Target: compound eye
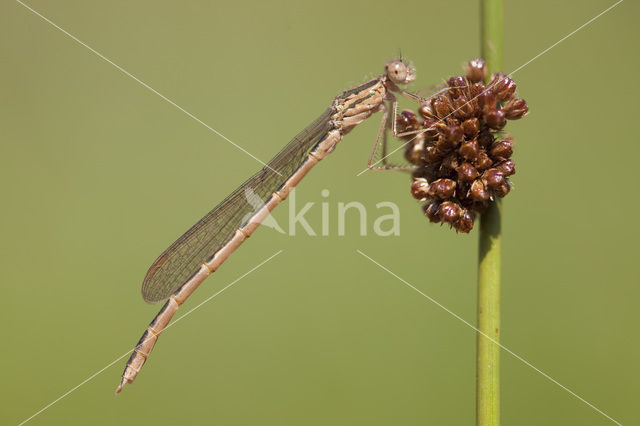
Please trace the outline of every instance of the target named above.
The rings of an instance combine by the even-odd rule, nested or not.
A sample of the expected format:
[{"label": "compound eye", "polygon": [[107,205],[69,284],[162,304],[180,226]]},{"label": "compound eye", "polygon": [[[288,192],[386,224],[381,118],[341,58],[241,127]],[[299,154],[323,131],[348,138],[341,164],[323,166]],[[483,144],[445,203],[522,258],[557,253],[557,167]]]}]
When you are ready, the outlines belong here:
[{"label": "compound eye", "polygon": [[395,60],[388,63],[386,67],[387,74],[392,81],[397,84],[404,84],[408,77],[409,72],[407,66],[403,62],[398,60]]}]

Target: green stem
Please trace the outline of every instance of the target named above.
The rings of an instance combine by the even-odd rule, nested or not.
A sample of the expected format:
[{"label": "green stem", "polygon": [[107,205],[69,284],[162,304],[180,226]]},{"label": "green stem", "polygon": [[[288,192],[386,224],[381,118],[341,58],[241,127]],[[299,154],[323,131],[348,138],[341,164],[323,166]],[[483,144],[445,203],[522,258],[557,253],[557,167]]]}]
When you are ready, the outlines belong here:
[{"label": "green stem", "polygon": [[[477,336],[477,426],[498,426],[500,422],[500,348],[495,342],[499,342],[500,320],[500,280],[501,258],[501,216],[502,208],[500,200],[491,203],[481,216],[479,230],[478,298],[477,326],[480,332]],[[502,67],[503,39],[503,0],[481,0],[481,33],[482,55],[486,62],[489,74],[500,71]]]}]

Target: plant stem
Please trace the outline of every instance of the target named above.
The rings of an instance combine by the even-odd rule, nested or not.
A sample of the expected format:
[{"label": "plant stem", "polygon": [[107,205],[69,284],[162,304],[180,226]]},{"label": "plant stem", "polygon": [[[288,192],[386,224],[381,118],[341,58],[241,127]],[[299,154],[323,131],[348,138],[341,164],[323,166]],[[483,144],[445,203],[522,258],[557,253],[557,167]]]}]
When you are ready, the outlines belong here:
[{"label": "plant stem", "polygon": [[[479,234],[478,293],[477,325],[480,332],[477,336],[477,404],[476,409],[478,426],[499,426],[500,420],[500,348],[495,342],[499,342],[500,320],[500,280],[501,258],[501,218],[502,208],[500,200],[496,199],[481,216]],[[481,0],[481,30],[482,56],[486,61],[489,75],[502,69],[503,38],[503,0]],[[487,336],[495,341],[489,340]]]}]

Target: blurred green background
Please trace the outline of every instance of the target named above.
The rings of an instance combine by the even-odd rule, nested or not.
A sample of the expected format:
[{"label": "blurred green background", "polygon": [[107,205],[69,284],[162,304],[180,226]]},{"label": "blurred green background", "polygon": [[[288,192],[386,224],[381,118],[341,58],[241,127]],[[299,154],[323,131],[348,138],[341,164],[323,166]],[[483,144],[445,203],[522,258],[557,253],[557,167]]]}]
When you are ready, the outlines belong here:
[{"label": "blurred green background", "polygon": [[[330,236],[310,237],[299,228],[296,238],[262,227],[180,310],[187,311],[280,249],[285,251],[167,331],[136,382],[116,398],[114,394],[126,357],[32,420],[29,424],[410,425],[470,425],[475,420],[475,332],[355,252],[358,248],[468,321],[475,322],[476,232],[463,236],[427,222],[409,191],[409,180],[403,173],[371,172],[355,177],[365,167],[379,122],[375,117],[355,130],[299,187],[296,203],[316,202],[306,218],[317,231],[320,227],[322,200],[330,204]],[[139,285],[149,265],[163,249],[261,165],[19,4],[9,0],[0,6],[2,72],[0,258],[2,335],[0,424],[18,424],[131,349],[159,307],[144,304]],[[517,140],[515,188],[504,204],[504,263],[502,343],[623,424],[639,424],[639,359],[638,186],[637,78],[640,5],[627,1],[513,75],[530,107],[530,116],[507,127]],[[97,2],[32,0],[27,4],[258,157],[267,161],[298,131],[314,119],[340,91],[382,72],[383,63],[401,51],[419,69],[414,91],[460,73],[463,62],[479,54],[479,7],[476,2],[442,1],[401,2]],[[503,424],[508,425],[606,425],[612,422],[503,351]],[[613,3],[608,1],[532,2],[506,1],[505,72],[512,71]],[[380,201],[392,201],[401,208],[401,236],[380,238],[370,231]],[[359,201],[368,208],[369,236],[360,236],[355,214],[350,215],[346,236],[337,236],[337,203]],[[281,225],[288,221],[288,202],[274,213]]]}]

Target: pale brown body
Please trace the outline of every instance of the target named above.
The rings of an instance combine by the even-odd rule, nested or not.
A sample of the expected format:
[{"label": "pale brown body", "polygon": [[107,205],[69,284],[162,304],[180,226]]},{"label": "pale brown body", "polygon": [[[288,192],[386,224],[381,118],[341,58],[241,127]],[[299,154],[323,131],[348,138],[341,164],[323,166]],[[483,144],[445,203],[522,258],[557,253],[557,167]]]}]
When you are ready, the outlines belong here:
[{"label": "pale brown body", "polygon": [[[249,220],[246,225],[238,229],[232,238],[206,262],[202,264],[198,271],[176,291],[170,296],[168,301],[150,324],[135,348],[127,364],[116,392],[119,393],[126,384],[132,383],[156,344],[159,336],[167,326],[179,307],[212,272],[216,271],[229,256],[248,238],[275,207],[282,202],[310,170],[330,153],[348,132],[375,113],[384,109],[385,101],[396,101],[391,91],[403,93],[394,82],[403,83],[410,82],[413,78],[413,74],[405,75],[400,82],[390,76],[390,62],[387,66],[386,74],[347,91],[335,98],[332,105],[330,118],[332,126],[324,138],[308,155],[305,161]],[[158,262],[150,269],[150,274]]]}]

